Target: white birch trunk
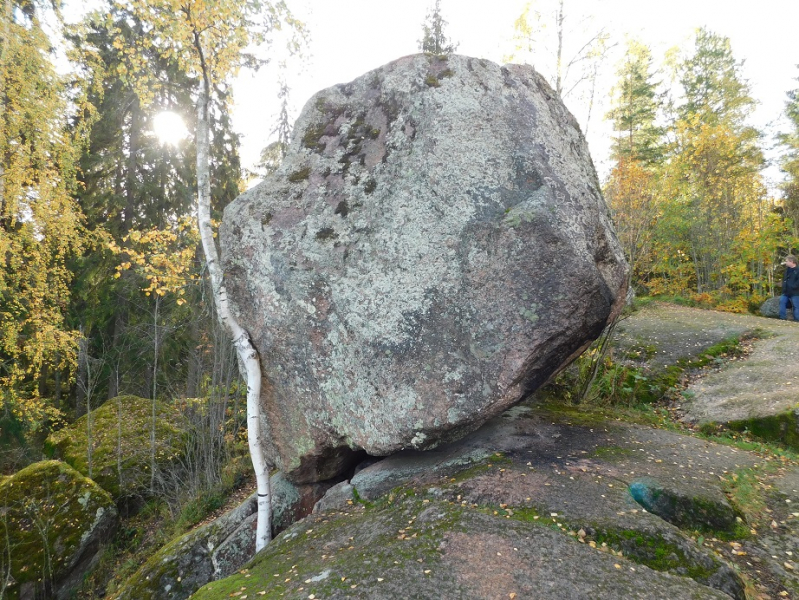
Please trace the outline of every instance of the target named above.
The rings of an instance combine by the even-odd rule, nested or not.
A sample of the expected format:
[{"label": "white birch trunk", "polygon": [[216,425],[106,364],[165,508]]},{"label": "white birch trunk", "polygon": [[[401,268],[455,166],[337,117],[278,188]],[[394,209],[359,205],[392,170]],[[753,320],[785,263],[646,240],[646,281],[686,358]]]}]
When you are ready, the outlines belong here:
[{"label": "white birch trunk", "polygon": [[239,324],[230,312],[228,300],[213,234],[211,219],[209,150],[208,89],[201,86],[197,112],[198,117],[196,143],[197,151],[198,221],[201,238],[209,273],[216,310],[222,324],[231,334],[240,362],[244,367],[247,379],[247,403],[248,443],[256,478],[258,503],[256,539],[256,553],[264,548],[271,540],[271,496],[268,466],[266,462],[261,438],[260,411],[261,370],[257,352],[251,342],[249,335]]}]

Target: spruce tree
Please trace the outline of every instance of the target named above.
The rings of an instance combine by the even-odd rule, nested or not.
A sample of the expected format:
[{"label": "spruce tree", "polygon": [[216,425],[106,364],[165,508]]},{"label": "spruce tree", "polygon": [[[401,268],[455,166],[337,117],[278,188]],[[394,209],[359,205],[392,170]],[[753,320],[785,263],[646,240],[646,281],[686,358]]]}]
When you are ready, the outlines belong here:
[{"label": "spruce tree", "polygon": [[765,187],[759,172],[763,165],[763,155],[757,144],[759,133],[745,122],[754,105],[748,86],[741,74],[741,63],[734,59],[729,39],[701,28],[696,35],[693,55],[681,62],[678,75],[683,88],[684,103],[677,107],[677,120],[672,127],[671,136],[674,141],[663,193],[669,205],[664,209],[672,218],[661,220],[658,235],[663,248],[662,256],[681,256],[691,268],[692,277],[684,282],[686,291],[692,289],[697,293],[727,294],[738,284],[746,294],[747,286],[737,274],[734,283],[731,262],[742,235],[756,224],[765,194]]},{"label": "spruce tree", "polygon": [[423,36],[419,43],[419,47],[422,52],[437,55],[451,54],[457,50],[458,44],[453,42],[446,34],[445,31],[448,22],[444,20],[441,13],[440,0],[435,0],[433,7],[429,10],[423,25]]},{"label": "spruce tree", "polygon": [[617,70],[618,81],[613,91],[613,107],[608,114],[618,135],[613,138],[612,147],[613,158],[617,161],[623,158],[635,160],[650,165],[658,161],[663,155],[662,139],[665,130],[657,124],[658,113],[661,107],[661,102],[657,92],[658,83],[653,81],[652,64],[652,57],[648,47],[636,41],[629,41],[626,53]]}]

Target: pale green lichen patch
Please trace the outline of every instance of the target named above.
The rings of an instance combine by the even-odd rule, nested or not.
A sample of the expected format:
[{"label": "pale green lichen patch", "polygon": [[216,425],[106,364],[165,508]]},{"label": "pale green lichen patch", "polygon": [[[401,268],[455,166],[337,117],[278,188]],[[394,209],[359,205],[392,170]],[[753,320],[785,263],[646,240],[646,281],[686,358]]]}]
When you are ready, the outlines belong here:
[{"label": "pale green lichen patch", "polygon": [[52,582],[69,574],[85,542],[90,536],[108,533],[115,519],[116,509],[109,495],[97,485],[63,462],[52,460],[33,464],[0,482],[0,539],[4,540],[5,551],[0,554],[0,568],[3,573],[9,573],[16,583],[8,592],[8,598],[18,598],[20,587],[34,581],[40,593],[46,594]]},{"label": "pale green lichen patch", "polygon": [[520,313],[526,320],[533,324],[534,324],[540,319],[536,311],[537,305],[533,304],[528,308],[521,308]]},{"label": "pale green lichen patch", "polygon": [[[91,436],[91,478],[115,498],[144,492],[150,484],[150,470],[151,432],[155,428],[155,456],[157,465],[165,466],[178,457],[183,450],[185,433],[179,426],[182,421],[182,415],[178,405],[156,402],[154,422],[152,400],[131,396],[123,396],[108,401],[89,415],[82,417],[72,424],[50,435],[46,441],[46,448],[51,456],[61,458],[83,474],[89,477],[89,436]],[[91,426],[86,422],[91,417]]]}]

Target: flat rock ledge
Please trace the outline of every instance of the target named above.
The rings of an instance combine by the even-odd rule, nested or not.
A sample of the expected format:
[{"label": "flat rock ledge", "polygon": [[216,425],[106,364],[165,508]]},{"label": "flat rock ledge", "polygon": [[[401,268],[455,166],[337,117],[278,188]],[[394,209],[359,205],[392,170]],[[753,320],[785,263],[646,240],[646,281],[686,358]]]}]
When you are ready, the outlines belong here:
[{"label": "flat rock ledge", "polygon": [[[549,598],[745,598],[745,583],[730,561],[743,546],[760,557],[777,544],[787,547],[788,531],[752,535],[723,492],[721,475],[756,467],[756,455],[677,433],[615,422],[575,412],[550,412],[519,405],[458,442],[427,452],[405,451],[362,469],[347,483],[339,484],[318,504],[314,514],[291,527],[246,566],[247,572],[207,585],[193,597],[202,600],[222,597],[235,592],[267,598],[358,598],[437,598],[444,589],[451,596],[468,599],[524,597]],[[795,495],[799,475],[774,482]],[[782,585],[791,590],[796,578],[782,567]],[[743,535],[743,543],[727,543]],[[775,498],[777,508],[785,499]]]}]

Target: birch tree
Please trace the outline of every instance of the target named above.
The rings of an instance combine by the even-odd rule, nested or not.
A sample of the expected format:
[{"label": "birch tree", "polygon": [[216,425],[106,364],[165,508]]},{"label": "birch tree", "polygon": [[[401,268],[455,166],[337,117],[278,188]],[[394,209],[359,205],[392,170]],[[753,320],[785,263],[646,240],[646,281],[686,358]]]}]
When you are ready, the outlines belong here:
[{"label": "birch tree", "polygon": [[[261,440],[260,413],[261,370],[258,355],[247,332],[231,313],[215,241],[211,218],[210,145],[209,110],[211,95],[226,88],[227,84],[242,66],[257,66],[257,59],[245,51],[249,47],[271,41],[270,37],[285,27],[297,32],[303,32],[302,24],[293,17],[283,1],[263,2],[257,0],[133,0],[128,6],[147,29],[139,43],[156,48],[165,55],[176,57],[188,72],[196,75],[199,81],[196,104],[197,190],[197,219],[218,318],[230,333],[247,380],[248,441],[257,483],[258,509],[256,540],[256,552],[264,548],[271,538],[271,495],[268,469]],[[292,37],[290,43],[291,50],[299,49],[300,39]],[[142,98],[146,101],[146,90],[141,88]]]},{"label": "birch tree", "polygon": [[67,263],[87,244],[81,211],[72,198],[75,185],[75,163],[84,131],[70,131],[67,121],[71,106],[80,104],[81,98],[70,98],[68,84],[56,72],[51,59],[52,45],[41,23],[39,3],[17,0],[2,0],[0,7],[0,409],[32,429],[58,417],[59,411],[46,401],[48,372],[71,372],[74,368],[78,334],[65,323],[65,308],[70,296],[72,276]]},{"label": "birch tree", "polygon": [[528,2],[514,23],[513,50],[505,57],[506,61],[530,64],[546,78],[558,94],[570,105],[567,100],[577,95],[586,113],[583,130],[587,132],[593,110],[600,68],[609,48],[609,35],[603,28],[593,29],[589,18],[584,17],[574,20],[574,13],[568,12],[565,0],[538,0]]}]

